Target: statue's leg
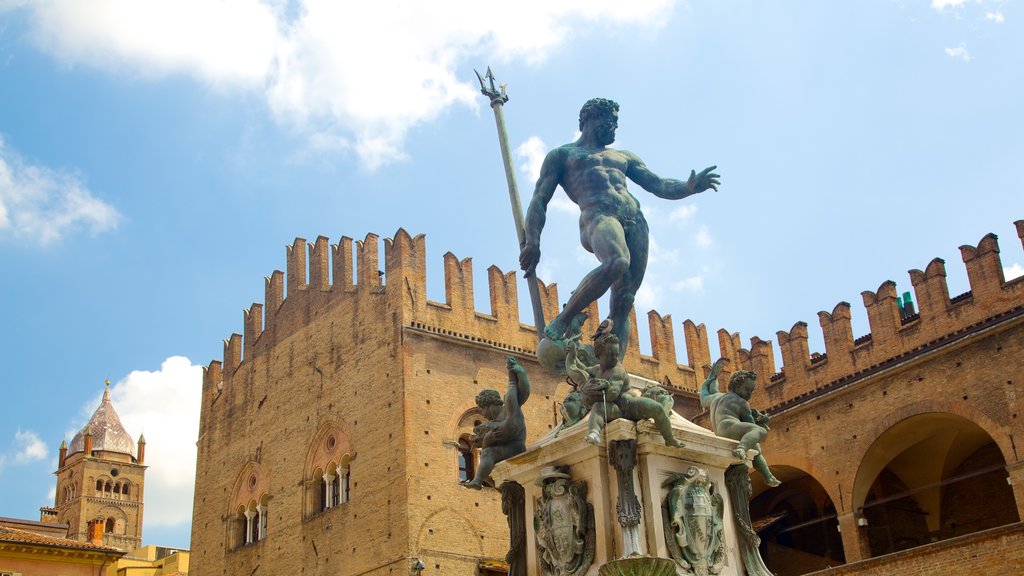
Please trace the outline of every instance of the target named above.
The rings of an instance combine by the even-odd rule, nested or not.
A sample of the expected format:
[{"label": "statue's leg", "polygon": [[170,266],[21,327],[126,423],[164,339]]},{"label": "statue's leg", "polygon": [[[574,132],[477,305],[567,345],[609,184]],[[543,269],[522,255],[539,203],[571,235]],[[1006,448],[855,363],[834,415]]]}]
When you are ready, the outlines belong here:
[{"label": "statue's leg", "polygon": [[757,425],[748,423],[743,423],[742,425],[745,430],[745,432],[739,441],[739,447],[745,450],[754,449],[758,449],[759,442],[765,439],[767,433],[765,429]]},{"label": "statue's leg", "polygon": [[472,480],[460,483],[464,486],[478,490],[482,488],[484,482],[490,475],[495,463],[493,449],[487,448],[481,450],[480,461],[475,476]]},{"label": "statue's leg", "polygon": [[613,331],[620,341],[619,359],[624,357],[630,337],[630,324],[629,320],[636,294],[640,287],[644,278],[649,254],[649,235],[647,223],[641,218],[636,222],[631,224],[624,231],[624,240],[626,244],[629,256],[629,266],[626,272],[611,287],[609,318],[613,319],[614,327]]},{"label": "statue's leg", "polygon": [[586,275],[572,294],[563,309],[549,324],[549,332],[558,337],[564,336],[574,317],[605,293],[613,283],[627,274],[630,267],[630,255],[626,242],[622,225],[614,218],[602,216],[597,218],[586,227],[585,232],[588,236],[591,249],[600,262],[599,266]]},{"label": "statue's leg", "polygon": [[774,487],[778,486],[782,483],[774,476],[770,470],[767,462],[763,455],[763,451],[759,443],[755,447],[759,454],[753,458],[753,466],[762,476],[769,487]]},{"label": "statue's leg", "polygon": [[591,408],[588,424],[589,431],[585,440],[590,443],[596,445],[600,445],[601,432],[605,424],[605,418],[604,409],[600,403],[596,403]]},{"label": "statue's leg", "polygon": [[660,403],[650,398],[642,397],[627,400],[623,398],[627,403],[625,411],[626,417],[633,421],[637,421],[647,418],[653,419],[657,428],[668,446],[681,447],[684,445],[674,437],[669,417]]}]

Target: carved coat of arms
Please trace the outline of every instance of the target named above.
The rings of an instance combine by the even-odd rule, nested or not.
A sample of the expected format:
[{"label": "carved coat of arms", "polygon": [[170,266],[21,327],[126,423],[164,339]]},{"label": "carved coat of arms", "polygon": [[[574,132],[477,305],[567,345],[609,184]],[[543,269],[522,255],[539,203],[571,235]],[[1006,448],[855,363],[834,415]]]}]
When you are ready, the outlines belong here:
[{"label": "carved coat of arms", "polygon": [[723,537],[724,500],[717,487],[709,478],[706,470],[691,466],[686,472],[672,475],[662,484],[670,489],[663,505],[663,516],[665,524],[666,544],[671,556],[696,576],[707,576],[719,574],[724,567],[725,555],[725,545]]},{"label": "carved coat of arms", "polygon": [[573,482],[563,467],[551,467],[544,469],[538,482],[543,487],[542,498],[536,502],[534,525],[542,575],[547,576],[580,576],[588,570],[593,560],[595,549],[595,533],[592,506],[586,501],[587,489],[585,481]]}]

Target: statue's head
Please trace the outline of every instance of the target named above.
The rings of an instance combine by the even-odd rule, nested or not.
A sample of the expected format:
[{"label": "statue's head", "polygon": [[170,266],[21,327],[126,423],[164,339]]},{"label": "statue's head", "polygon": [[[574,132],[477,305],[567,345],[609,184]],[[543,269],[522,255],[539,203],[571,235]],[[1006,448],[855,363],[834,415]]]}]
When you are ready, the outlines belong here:
[{"label": "statue's head", "polygon": [[499,392],[492,389],[484,389],[475,398],[475,402],[484,416],[490,420],[494,420],[498,418],[503,407],[503,401]]},{"label": "statue's head", "polygon": [[600,144],[608,145],[614,142],[618,116],[619,106],[615,101],[603,98],[594,98],[587,101],[581,109],[579,117],[579,127],[581,131],[585,131],[585,126],[592,121],[597,123],[593,128]]},{"label": "statue's head", "polygon": [[734,373],[731,377],[727,388],[732,392],[746,399],[750,398],[755,388],[757,375],[753,370],[741,370]]},{"label": "statue's head", "polygon": [[613,363],[618,361],[620,340],[614,333],[606,332],[598,335],[594,342],[594,350],[595,354],[602,365],[607,367],[608,363]]},{"label": "statue's head", "polygon": [[670,413],[674,405],[674,399],[670,393],[664,388],[658,385],[647,387],[642,393],[643,397],[652,399],[654,400],[663,406],[667,414]]},{"label": "statue's head", "polygon": [[569,427],[580,421],[587,411],[587,407],[583,404],[581,394],[577,391],[572,391],[565,397],[560,408],[560,412],[563,419],[562,423],[563,427]]}]

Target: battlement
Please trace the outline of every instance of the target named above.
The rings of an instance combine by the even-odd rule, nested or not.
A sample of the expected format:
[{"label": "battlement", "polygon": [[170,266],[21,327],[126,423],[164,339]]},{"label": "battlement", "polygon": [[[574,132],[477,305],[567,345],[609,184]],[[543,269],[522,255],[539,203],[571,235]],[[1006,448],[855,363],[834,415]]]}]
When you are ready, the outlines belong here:
[{"label": "battlement", "polygon": [[[932,259],[923,270],[913,269],[908,272],[917,302],[917,311],[902,305],[894,281],[886,280],[874,291],[865,291],[861,294],[871,332],[854,340],[851,324],[851,304],[839,302],[831,312],[820,311],[818,315],[825,346],[825,354],[809,353],[807,324],[799,321],[788,331],[776,332],[783,362],[782,371],[767,378],[763,393],[768,396],[755,401],[775,407],[792,402],[873,369],[892,359],[904,356],[952,334],[980,324],[993,317],[1024,306],[1024,277],[1006,282],[1000,257],[997,236],[987,233],[976,246],[964,245],[960,249],[970,285],[970,291],[951,298],[946,280],[945,262],[939,258]],[[1024,246],[1024,219],[1014,222],[1019,239]]]},{"label": "battlement", "polygon": [[[285,247],[285,271],[275,270],[265,278],[265,300],[243,309],[243,330],[225,339],[223,360],[211,362],[204,375],[204,390],[218,390],[248,361],[259,357],[280,341],[329,312],[342,325],[389,322],[415,330],[478,345],[494,346],[531,355],[536,347],[536,328],[520,319],[517,274],[491,265],[487,270],[490,310],[478,312],[474,305],[473,261],[448,252],[443,255],[444,300],[438,303],[427,298],[426,244],[424,235],[413,236],[400,228],[392,238],[383,238],[384,265],[381,271],[378,254],[381,238],[371,233],[359,242],[344,236],[334,245],[323,235],[311,243],[300,237]],[[711,360],[706,328],[687,320],[683,325],[688,366],[678,364],[671,316],[650,311],[647,319],[651,337],[651,355],[640,354],[634,312],[632,337],[624,363],[631,372],[682,390],[696,391]],[[752,363],[766,373],[774,372],[770,343],[753,346],[753,353],[739,349],[738,335],[732,353],[743,364]],[[551,318],[561,309],[557,285],[538,281],[544,317]],[[602,315],[594,303],[588,310],[590,317],[583,333],[592,335]]]},{"label": "battlement", "polygon": [[[387,323],[475,345],[493,346],[530,355],[536,348],[536,329],[520,319],[517,274],[491,265],[487,270],[490,311],[480,312],[474,306],[473,261],[448,252],[443,255],[445,301],[437,302],[427,299],[426,244],[424,235],[413,236],[400,228],[392,238],[384,238],[384,269],[379,269],[379,236],[370,233],[360,242],[344,236],[336,245],[321,235],[312,244],[299,237],[285,249],[286,272],[275,270],[265,280],[265,301],[243,310],[243,331],[224,340],[223,361],[211,362],[204,376],[204,390],[218,389],[247,361],[260,356],[280,341],[337,308],[341,326]],[[877,290],[861,292],[871,332],[855,339],[852,331],[850,302],[840,302],[830,311],[817,313],[825,344],[825,353],[810,353],[807,322],[800,322],[776,334],[783,366],[777,373],[772,342],[754,336],[745,349],[739,334],[718,330],[719,355],[730,360],[722,378],[739,369],[755,370],[760,377],[757,403],[776,406],[817,390],[997,314],[1024,305],[1024,277],[1005,282],[996,235],[988,234],[975,246],[960,247],[971,287],[970,292],[950,299],[944,260],[935,258],[922,270],[909,270],[919,309],[913,314],[902,308],[894,281],[883,282]],[[640,354],[635,311],[631,316],[632,336],[623,362],[629,371],[679,390],[696,392],[712,360],[706,326],[687,319],[682,323],[687,364],[677,362],[672,316],[650,311],[647,317],[652,355]],[[552,318],[560,308],[557,285],[538,281],[545,318]],[[595,302],[588,309],[589,319],[582,332],[592,334],[602,316]],[[1018,235],[1024,244],[1024,220],[1015,222]],[[357,338],[350,330],[339,336],[339,346],[346,346],[344,337]]]}]

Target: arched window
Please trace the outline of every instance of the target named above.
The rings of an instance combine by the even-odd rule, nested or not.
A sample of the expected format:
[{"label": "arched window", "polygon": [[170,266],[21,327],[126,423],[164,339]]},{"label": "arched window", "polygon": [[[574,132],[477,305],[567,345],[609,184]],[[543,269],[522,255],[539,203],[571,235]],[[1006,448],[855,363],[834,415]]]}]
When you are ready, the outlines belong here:
[{"label": "arched window", "polygon": [[350,499],[350,465],[346,462],[343,468],[339,469],[338,489],[339,495],[339,503],[343,504],[348,502]]},{"label": "arched window", "polygon": [[243,546],[249,544],[249,527],[250,525],[249,512],[246,507],[240,506],[237,511],[236,518],[238,529],[238,546]]},{"label": "arched window", "polygon": [[123,486],[122,488],[122,492],[123,496],[127,499],[130,495],[130,483],[126,482]]},{"label": "arched window", "polygon": [[104,530],[105,533],[113,533],[115,526],[115,521],[113,517],[107,518],[105,523]]},{"label": "arched window", "polygon": [[96,491],[98,492],[102,492],[104,484],[103,485],[103,480],[97,480],[96,483]]},{"label": "arched window", "polygon": [[113,493],[116,495],[120,496],[121,492],[121,487],[120,483],[118,483],[114,485],[113,489]]},{"label": "arched window", "polygon": [[473,443],[469,441],[467,437],[464,437],[459,440],[457,448],[458,460],[458,477],[460,481],[465,481],[472,480],[475,476],[475,456],[473,451],[474,447]]},{"label": "arched window", "polygon": [[259,516],[258,529],[258,541],[267,537],[267,528],[269,515],[268,504],[268,497],[265,493],[261,498],[257,508]]},{"label": "arched window", "polygon": [[253,544],[256,540],[258,535],[258,528],[257,517],[258,513],[256,510],[255,502],[251,501],[248,506],[243,510],[245,521],[243,525],[243,545]]},{"label": "arched window", "polygon": [[104,486],[104,491],[108,496],[111,494],[112,490],[112,486],[110,482],[106,482]]},{"label": "arched window", "polygon": [[324,474],[322,480],[322,500],[323,505],[321,510],[325,510],[336,506],[339,502],[339,476],[337,466],[333,462],[328,465],[328,469]]}]

